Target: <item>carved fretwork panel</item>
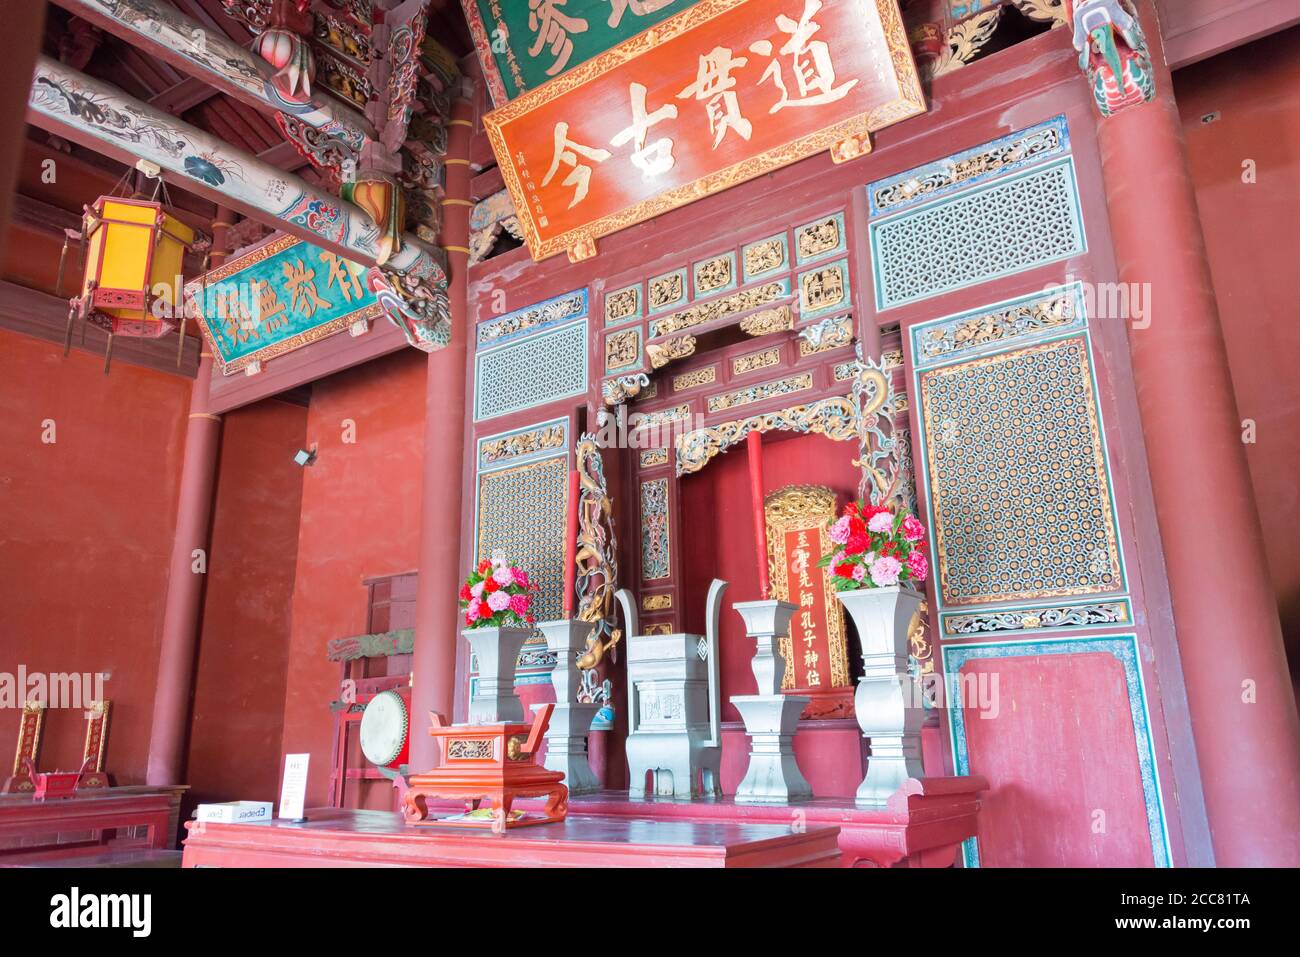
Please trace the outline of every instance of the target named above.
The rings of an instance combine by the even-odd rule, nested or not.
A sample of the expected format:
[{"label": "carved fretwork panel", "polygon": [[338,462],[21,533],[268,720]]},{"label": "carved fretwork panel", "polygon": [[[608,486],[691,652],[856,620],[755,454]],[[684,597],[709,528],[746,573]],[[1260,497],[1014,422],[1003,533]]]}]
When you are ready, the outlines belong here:
[{"label": "carved fretwork panel", "polygon": [[920,376],[920,398],[940,594],[944,604],[1005,602],[1121,591],[1125,587],[1088,339],[1072,337],[925,371]]}]

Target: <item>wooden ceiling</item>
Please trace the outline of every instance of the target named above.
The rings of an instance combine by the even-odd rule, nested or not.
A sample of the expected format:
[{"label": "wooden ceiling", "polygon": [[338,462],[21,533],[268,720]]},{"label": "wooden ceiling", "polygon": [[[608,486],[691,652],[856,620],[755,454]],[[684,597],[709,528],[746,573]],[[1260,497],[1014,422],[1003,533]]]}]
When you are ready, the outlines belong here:
[{"label": "wooden ceiling", "polygon": [[[323,186],[323,178],[304,160],[275,124],[271,107],[258,110],[223,93],[202,80],[186,74],[117,37],[94,28],[52,3],[48,4],[44,52],[161,109],[278,168],[291,172],[316,185]],[[459,59],[473,50],[471,36],[457,0],[431,0],[427,32]],[[226,13],[220,0],[166,0],[184,15],[246,47],[252,43],[253,33],[241,22]],[[120,164],[70,144],[58,143],[58,148],[108,169],[123,170]],[[212,214],[212,204],[195,198],[183,206]],[[49,142],[49,134],[29,128],[29,136],[41,143]],[[318,0],[318,7],[342,6],[329,0]],[[77,203],[90,201],[94,197],[84,197]]]}]

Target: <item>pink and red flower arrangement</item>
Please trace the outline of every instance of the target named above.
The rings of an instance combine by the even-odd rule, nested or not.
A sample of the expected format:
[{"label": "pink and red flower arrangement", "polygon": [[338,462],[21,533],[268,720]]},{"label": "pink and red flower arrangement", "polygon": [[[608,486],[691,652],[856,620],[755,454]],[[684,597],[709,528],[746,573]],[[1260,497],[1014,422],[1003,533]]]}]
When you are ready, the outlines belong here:
[{"label": "pink and red flower arrangement", "polygon": [[526,572],[508,563],[503,556],[494,554],[491,560],[484,559],[468,577],[459,592],[459,605],[463,612],[465,625],[470,629],[507,626],[524,627],[536,623],[529,609],[538,585],[530,581]]},{"label": "pink and red flower arrangement", "polygon": [[831,568],[833,585],[837,591],[900,585],[920,585],[927,578],[929,570],[925,547],[925,528],[919,520],[905,511],[896,512],[888,507],[849,502],[841,516],[829,525],[829,538],[837,548],[820,560],[819,567]]}]

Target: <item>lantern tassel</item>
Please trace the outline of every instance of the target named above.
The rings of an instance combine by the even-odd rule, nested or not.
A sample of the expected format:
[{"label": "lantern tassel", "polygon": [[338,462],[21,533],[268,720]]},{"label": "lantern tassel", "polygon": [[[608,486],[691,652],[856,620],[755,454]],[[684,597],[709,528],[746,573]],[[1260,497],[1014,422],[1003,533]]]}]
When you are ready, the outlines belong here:
[{"label": "lantern tassel", "polygon": [[110,330],[108,337],[105,356],[104,373],[106,376],[109,372],[113,348],[114,339],[114,335]]},{"label": "lantern tassel", "polygon": [[76,315],[75,299],[69,309],[68,318],[65,331],[64,352],[64,358],[70,354],[73,332],[73,326]]},{"label": "lantern tassel", "polygon": [[65,236],[60,257],[55,289],[54,291],[56,296],[60,295],[62,290],[65,268],[66,259],[70,240],[69,231],[65,230]]}]

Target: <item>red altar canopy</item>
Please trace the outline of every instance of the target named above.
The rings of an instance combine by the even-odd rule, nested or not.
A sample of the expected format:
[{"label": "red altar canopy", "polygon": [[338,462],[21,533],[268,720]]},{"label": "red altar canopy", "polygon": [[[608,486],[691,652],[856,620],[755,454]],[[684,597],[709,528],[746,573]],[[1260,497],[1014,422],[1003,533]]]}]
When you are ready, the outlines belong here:
[{"label": "red altar canopy", "polygon": [[594,255],[596,239],[829,148],[838,162],[870,150],[868,133],[925,111],[924,100],[896,0],[702,0],[698,4],[489,114],[484,120],[533,258],[539,260],[566,249],[575,261]]}]

